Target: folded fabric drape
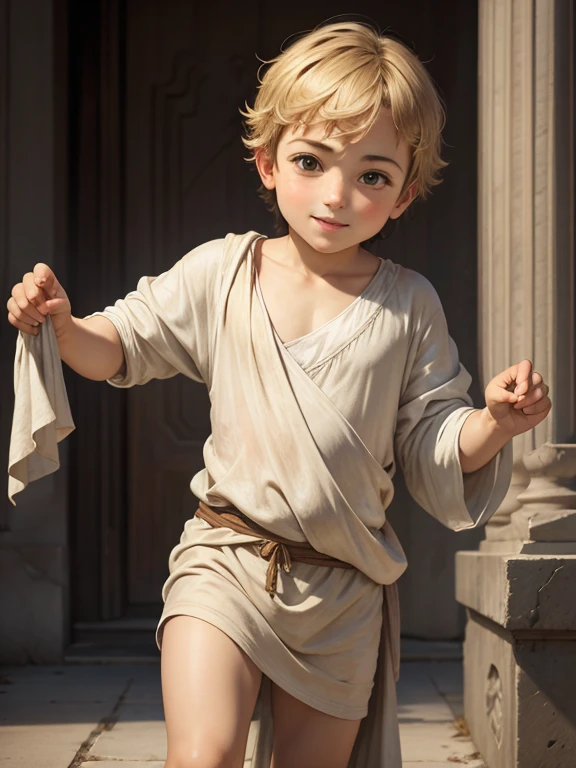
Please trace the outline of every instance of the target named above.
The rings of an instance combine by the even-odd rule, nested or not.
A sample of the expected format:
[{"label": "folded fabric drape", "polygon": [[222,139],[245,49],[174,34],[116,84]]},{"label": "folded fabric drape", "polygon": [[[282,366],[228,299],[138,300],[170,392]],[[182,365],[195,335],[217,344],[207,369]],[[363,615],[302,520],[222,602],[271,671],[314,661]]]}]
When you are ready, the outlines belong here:
[{"label": "folded fabric drape", "polygon": [[[252,535],[262,540],[262,544],[259,548],[260,555],[271,562],[267,571],[266,590],[273,598],[276,592],[278,571],[282,568],[289,574],[292,560],[309,564],[345,568],[355,568],[350,564],[317,551],[307,542],[294,542],[274,534],[260,526],[237,510],[228,509],[217,511],[200,501],[199,506],[194,515],[204,520],[214,527],[227,527],[241,534]],[[384,597],[386,605],[384,612],[387,619],[387,636],[390,644],[391,662],[395,680],[399,680],[400,664],[400,642],[399,601],[397,583],[384,586]]]},{"label": "folded fabric drape", "polygon": [[14,388],[15,396],[8,465],[8,494],[10,502],[15,506],[14,496],[22,491],[31,482],[56,471],[60,466],[58,444],[75,429],[64,381],[56,334],[49,314],[37,336],[19,332],[16,343],[14,367]]},{"label": "folded fabric drape", "polygon": [[[292,561],[314,565],[331,566],[337,568],[355,568],[352,564],[317,551],[309,542],[292,541],[267,530],[236,509],[230,508],[214,510],[202,501],[194,514],[215,528],[229,528],[237,533],[246,534],[262,540],[259,550],[261,557],[270,561],[266,575],[266,590],[272,598],[276,593],[278,571],[282,568],[289,574]],[[398,587],[396,583],[384,585],[384,612],[394,680],[398,681],[400,674],[400,609],[398,597]]]}]

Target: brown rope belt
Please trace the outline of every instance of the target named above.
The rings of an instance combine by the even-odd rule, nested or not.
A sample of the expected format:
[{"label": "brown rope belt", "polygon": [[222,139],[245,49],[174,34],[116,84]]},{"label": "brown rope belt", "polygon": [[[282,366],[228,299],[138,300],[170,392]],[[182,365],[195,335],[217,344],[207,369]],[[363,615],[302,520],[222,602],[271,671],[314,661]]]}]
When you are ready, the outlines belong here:
[{"label": "brown rope belt", "polygon": [[278,571],[282,568],[289,574],[292,561],[315,565],[328,566],[350,569],[356,567],[351,564],[317,551],[307,542],[296,542],[277,535],[260,526],[237,510],[216,511],[200,501],[199,507],[194,514],[214,527],[227,527],[239,533],[249,535],[261,540],[258,547],[261,558],[269,561],[266,582],[266,590],[273,599],[276,592]]}]

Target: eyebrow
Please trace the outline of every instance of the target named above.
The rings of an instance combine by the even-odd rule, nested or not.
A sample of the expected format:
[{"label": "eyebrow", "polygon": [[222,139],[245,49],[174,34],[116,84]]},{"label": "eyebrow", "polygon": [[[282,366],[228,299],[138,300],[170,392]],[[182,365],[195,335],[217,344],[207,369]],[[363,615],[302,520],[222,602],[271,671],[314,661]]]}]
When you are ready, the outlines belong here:
[{"label": "eyebrow", "polygon": [[[362,157],[360,161],[377,162],[389,162],[395,165],[403,172],[403,170],[396,160],[382,155],[369,154]],[[322,150],[333,153],[334,149],[326,144],[308,139],[300,138],[296,138],[286,143],[290,144],[299,141],[300,141]]]}]

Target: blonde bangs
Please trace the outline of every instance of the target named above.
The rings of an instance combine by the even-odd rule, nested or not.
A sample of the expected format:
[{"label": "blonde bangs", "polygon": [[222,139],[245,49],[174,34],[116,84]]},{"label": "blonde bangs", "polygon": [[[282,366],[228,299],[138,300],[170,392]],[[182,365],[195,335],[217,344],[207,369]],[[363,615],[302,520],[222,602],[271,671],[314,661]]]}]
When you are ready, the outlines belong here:
[{"label": "blonde bangs", "polygon": [[322,27],[300,38],[277,57],[262,64],[268,67],[261,80],[253,109],[247,105],[244,112],[246,135],[243,139],[245,146],[253,152],[262,148],[275,158],[280,135],[287,126],[310,126],[321,123],[325,125],[325,136],[336,133],[354,140],[367,132],[377,118],[381,107],[389,108],[400,139],[404,138],[412,149],[412,163],[404,183],[404,190],[416,180],[419,197],[425,198],[430,188],[440,182],[439,171],[448,164],[440,158],[442,128],[445,123],[445,114],[440,98],[428,73],[415,54],[395,39],[377,34],[372,28],[360,23],[338,23]]}]

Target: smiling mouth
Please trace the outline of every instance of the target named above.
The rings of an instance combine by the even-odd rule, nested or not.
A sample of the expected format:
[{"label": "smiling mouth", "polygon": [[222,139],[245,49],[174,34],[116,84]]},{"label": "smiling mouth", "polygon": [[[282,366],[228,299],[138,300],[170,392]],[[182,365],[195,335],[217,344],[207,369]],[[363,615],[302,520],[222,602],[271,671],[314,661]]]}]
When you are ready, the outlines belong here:
[{"label": "smiling mouth", "polygon": [[318,221],[334,227],[344,227],[348,226],[348,224],[344,224],[335,220],[322,218],[313,216],[311,217]]}]

